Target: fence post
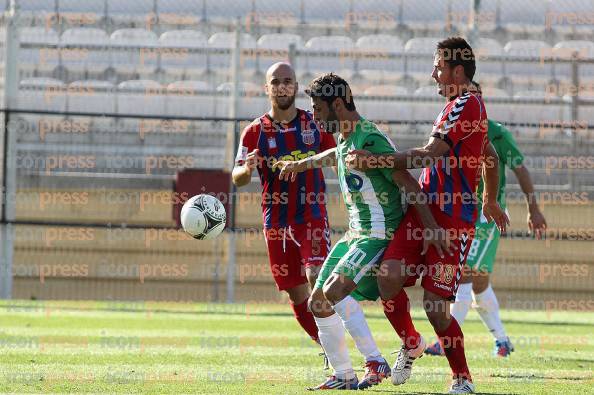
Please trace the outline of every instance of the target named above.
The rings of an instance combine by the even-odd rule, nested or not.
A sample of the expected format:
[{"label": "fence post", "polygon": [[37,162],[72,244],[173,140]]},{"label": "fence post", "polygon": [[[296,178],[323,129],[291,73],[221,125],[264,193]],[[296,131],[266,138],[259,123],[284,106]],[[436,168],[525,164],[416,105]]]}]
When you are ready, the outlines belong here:
[{"label": "fence post", "polygon": [[[478,20],[480,12],[480,0],[470,0],[470,11],[468,20],[469,38],[470,43],[473,47],[476,46],[478,51],[479,50],[478,46],[479,35],[478,24]],[[451,15],[448,16],[451,17]]]},{"label": "fence post", "polygon": [[[241,44],[241,20],[237,18],[235,29],[235,43],[232,55],[232,87],[230,108],[229,110],[230,118],[234,119],[233,124],[233,142],[232,151],[237,146],[239,130],[238,114],[239,100],[239,96]],[[228,237],[227,262],[227,273],[226,282],[227,292],[226,299],[227,303],[233,303],[235,299],[235,281],[236,251],[235,244],[236,240],[235,229],[235,186],[232,184],[230,189],[232,194],[232,202],[229,215],[230,231]],[[231,158],[235,157],[231,154]]]},{"label": "fence post", "polygon": [[6,25],[4,32],[5,38],[4,57],[5,61],[4,88],[4,101],[1,106],[6,110],[3,114],[3,128],[2,133],[3,149],[1,181],[2,189],[2,207],[0,231],[0,243],[1,247],[0,264],[0,299],[11,299],[13,284],[12,280],[14,243],[14,227],[12,223],[15,219],[16,181],[16,133],[10,130],[10,114],[9,110],[16,107],[16,100],[18,89],[18,75],[17,64],[19,44],[18,19],[18,8],[16,0],[11,0],[9,10],[5,15]]},{"label": "fence post", "polygon": [[[572,55],[571,66],[571,74],[572,86],[575,87],[575,93],[571,97],[571,108],[572,152],[577,154],[577,131],[579,112],[579,97],[580,91],[579,86],[579,52],[575,51]],[[574,191],[575,183],[575,175],[573,169],[569,169],[569,176],[570,190]]]}]

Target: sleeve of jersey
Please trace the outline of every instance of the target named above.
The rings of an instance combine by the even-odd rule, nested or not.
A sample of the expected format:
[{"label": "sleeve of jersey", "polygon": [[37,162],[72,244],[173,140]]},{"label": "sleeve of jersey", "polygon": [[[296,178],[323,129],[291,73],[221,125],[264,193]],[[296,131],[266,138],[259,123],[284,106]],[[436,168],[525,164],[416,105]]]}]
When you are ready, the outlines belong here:
[{"label": "sleeve of jersey", "polygon": [[[394,147],[386,137],[379,134],[371,134],[367,137],[366,137],[361,148],[369,151],[374,154],[386,154],[395,153],[396,151]],[[392,183],[393,181],[392,174],[394,170],[391,168],[382,168],[378,169],[387,180]]]},{"label": "sleeve of jersey", "polygon": [[479,101],[472,95],[468,95],[458,97],[448,113],[444,114],[439,124],[435,126],[431,134],[432,137],[441,139],[447,143],[452,149],[458,142],[466,137],[480,126],[481,118],[481,110]]},{"label": "sleeve of jersey", "polygon": [[242,166],[245,162],[248,153],[256,149],[258,133],[257,132],[257,128],[254,124],[250,124],[244,129],[241,134],[237,152],[235,160],[235,166]]},{"label": "sleeve of jersey", "polygon": [[323,151],[336,147],[336,142],[332,134],[328,132],[322,131],[321,132],[321,140],[320,147],[321,151]]},{"label": "sleeve of jersey", "polygon": [[511,132],[502,126],[501,127],[501,137],[497,151],[501,161],[507,166],[512,169],[516,168],[523,164],[524,156],[520,150]]}]

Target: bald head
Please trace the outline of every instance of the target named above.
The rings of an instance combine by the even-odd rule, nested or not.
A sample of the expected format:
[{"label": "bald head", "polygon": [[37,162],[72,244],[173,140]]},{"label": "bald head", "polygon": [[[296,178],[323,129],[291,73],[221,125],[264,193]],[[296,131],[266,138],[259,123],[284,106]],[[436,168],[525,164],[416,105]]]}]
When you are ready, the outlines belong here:
[{"label": "bald head", "polygon": [[290,77],[295,81],[296,79],[295,72],[291,65],[287,63],[283,62],[277,62],[269,67],[266,74],[266,82],[269,83],[273,77],[279,78],[283,78]]},{"label": "bald head", "polygon": [[298,90],[298,85],[296,81],[295,71],[290,64],[283,62],[278,62],[269,67],[266,74],[266,90],[270,100],[272,107],[284,111],[289,109],[294,105],[296,93]]}]

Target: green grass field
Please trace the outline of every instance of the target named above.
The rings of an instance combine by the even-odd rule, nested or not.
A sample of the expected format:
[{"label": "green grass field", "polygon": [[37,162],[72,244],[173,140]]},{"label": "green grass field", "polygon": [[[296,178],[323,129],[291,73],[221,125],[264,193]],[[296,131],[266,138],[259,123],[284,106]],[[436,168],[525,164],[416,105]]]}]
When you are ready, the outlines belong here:
[{"label": "green grass field", "polygon": [[[305,388],[321,381],[325,376],[318,350],[298,327],[287,305],[237,305],[125,302],[57,302],[1,301],[0,309],[0,392],[38,393],[45,392],[59,393],[74,392],[112,393],[285,394],[306,393]],[[492,341],[475,312],[471,312],[464,327],[468,360],[478,392],[492,394],[594,394],[594,313],[540,312],[504,311],[502,315],[517,350],[510,359],[496,359],[491,356]],[[375,394],[412,394],[443,393],[447,388],[449,368],[444,358],[425,356],[416,363],[411,380],[400,388],[386,382],[368,391]],[[396,355],[388,355],[398,347],[393,330],[376,305],[365,305],[365,309],[372,330],[382,351],[392,363]],[[433,335],[422,312],[414,311],[419,331],[432,340]],[[362,360],[351,341],[351,356],[360,376]]]}]

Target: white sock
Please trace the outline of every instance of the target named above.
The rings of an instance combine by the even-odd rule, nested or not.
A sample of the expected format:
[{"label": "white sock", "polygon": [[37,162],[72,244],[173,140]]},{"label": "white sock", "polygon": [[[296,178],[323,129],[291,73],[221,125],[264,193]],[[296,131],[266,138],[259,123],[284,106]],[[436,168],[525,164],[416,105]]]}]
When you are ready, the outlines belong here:
[{"label": "white sock", "polygon": [[379,361],[383,360],[380,352],[373,338],[360,305],[355,299],[350,296],[346,297],[334,305],[333,307],[338,316],[340,316],[345,327],[354,340],[357,348],[365,358],[366,361],[374,360]]},{"label": "white sock", "polygon": [[477,305],[477,311],[480,315],[484,323],[495,338],[497,340],[505,340],[506,334],[499,316],[499,305],[495,294],[490,284],[486,290],[479,294],[475,294],[474,298]]},{"label": "white sock", "polygon": [[340,318],[337,314],[324,318],[320,318],[313,316],[317,325],[320,342],[325,352],[329,362],[334,370],[337,377],[349,379],[354,378],[355,374],[353,368],[348,352],[345,337],[345,329]]},{"label": "white sock", "polygon": [[467,315],[472,304],[472,283],[463,283],[459,285],[456,295],[455,302],[450,305],[450,313],[456,320],[461,327]]}]

